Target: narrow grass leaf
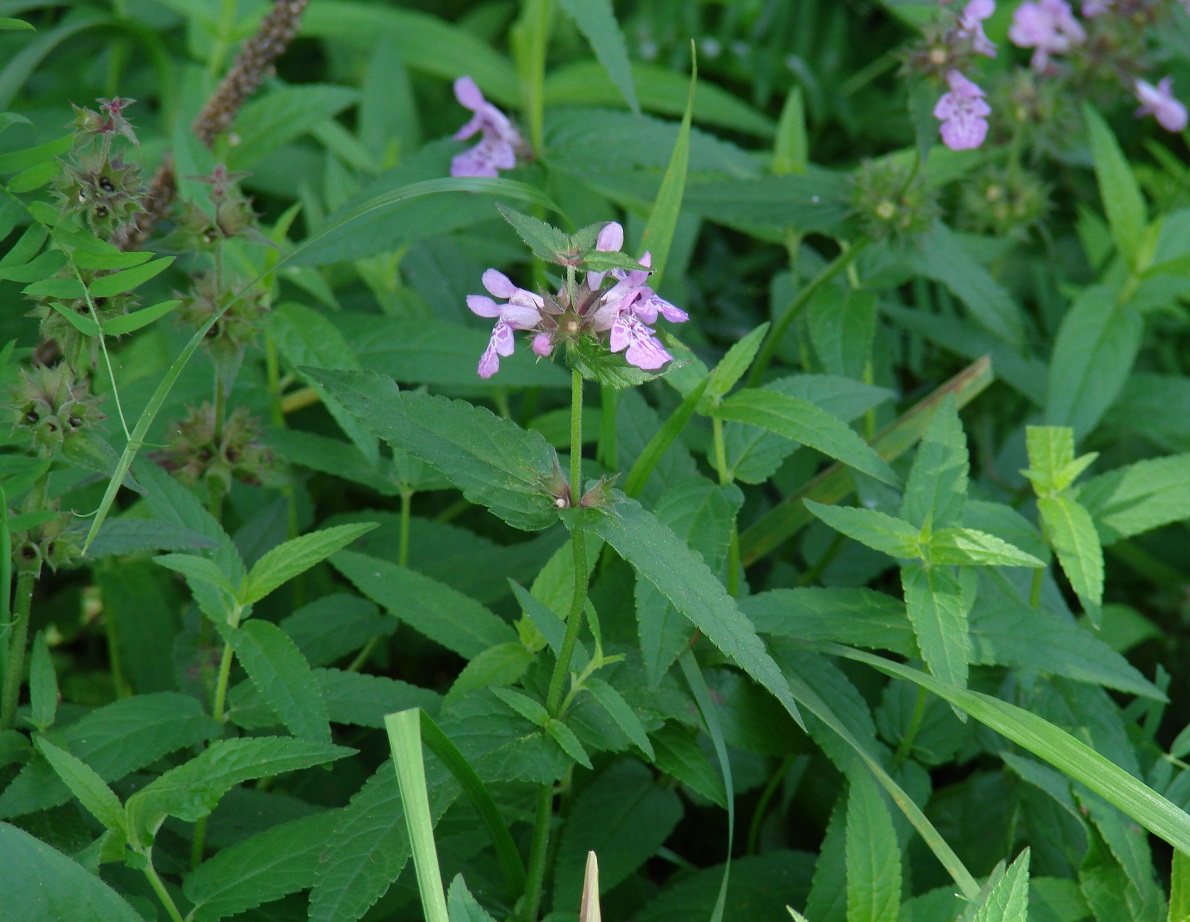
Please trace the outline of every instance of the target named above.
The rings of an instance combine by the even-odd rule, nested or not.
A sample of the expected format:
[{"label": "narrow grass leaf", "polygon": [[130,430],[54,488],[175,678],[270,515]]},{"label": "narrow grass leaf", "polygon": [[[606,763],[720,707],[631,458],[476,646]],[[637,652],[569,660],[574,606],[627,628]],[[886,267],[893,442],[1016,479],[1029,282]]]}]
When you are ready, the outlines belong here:
[{"label": "narrow grass leaf", "polygon": [[900,479],[874,449],[841,420],[807,401],[762,388],[752,388],[738,393],[724,401],[713,413],[718,418],[733,420],[764,428],[804,445],[811,447],[885,483],[898,487]]},{"label": "narrow grass leaf", "polygon": [[573,18],[579,29],[589,42],[598,60],[633,112],[639,114],[640,108],[636,95],[626,44],[616,19],[610,0],[561,0],[561,8]]},{"label": "narrow grass leaf", "polygon": [[847,922],[897,922],[901,901],[901,869],[900,848],[894,826],[880,790],[871,776],[861,773],[849,779],[847,800],[845,846],[847,881]]},{"label": "narrow grass leaf", "polygon": [[429,804],[421,743],[421,712],[417,708],[389,715],[385,721],[393,761],[404,807],[404,814],[409,833],[419,892],[426,922],[449,922],[445,897],[434,838],[433,823]]},{"label": "narrow grass leaf", "polygon": [[328,711],[311,668],[297,646],[279,627],[267,621],[251,620],[234,629],[227,629],[224,634],[249,678],[288,729],[298,738],[330,743],[331,739]]},{"label": "narrow grass leaf", "polygon": [[888,674],[907,679],[934,693],[998,733],[1050,763],[1072,779],[1080,782],[1117,807],[1145,828],[1177,849],[1190,853],[1190,815],[1080,740],[1041,717],[998,698],[954,686],[926,673],[866,652],[831,645],[831,651],[856,661],[866,663]]},{"label": "narrow grass leaf", "polygon": [[669,253],[681,208],[686,182],[690,150],[691,122],[697,78],[697,59],[692,55],[692,68],[686,107],[679,132],[641,241],[642,249],[650,252],[652,256],[654,287],[658,285],[666,267]]},{"label": "narrow grass leaf", "polygon": [[248,605],[260,600],[282,585],[343,548],[376,527],[376,523],[360,523],[331,527],[292,539],[272,549],[257,561],[247,575],[240,598],[241,604]]}]

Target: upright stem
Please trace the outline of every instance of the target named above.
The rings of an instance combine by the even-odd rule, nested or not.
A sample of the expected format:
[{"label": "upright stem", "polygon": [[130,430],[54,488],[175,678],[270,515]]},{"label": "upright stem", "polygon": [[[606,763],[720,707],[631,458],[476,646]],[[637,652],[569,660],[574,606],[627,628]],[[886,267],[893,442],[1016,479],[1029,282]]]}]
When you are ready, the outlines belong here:
[{"label": "upright stem", "polygon": [[[551,717],[559,717],[571,662],[581,628],[587,593],[587,564],[584,532],[577,527],[571,534],[574,557],[574,589],[565,632],[548,690],[546,707]],[[536,919],[539,911],[548,852],[553,794],[552,784],[545,784],[539,791],[528,869],[524,905],[525,919],[531,922]],[[576,504],[584,491],[581,476],[582,428],[582,376],[577,370],[572,370],[571,452],[570,461],[570,488],[572,503]]]},{"label": "upright stem", "polygon": [[[0,715],[0,730],[14,729],[26,654],[32,596],[40,570],[39,565],[36,569],[22,570],[18,578],[15,597],[12,609],[12,631],[9,642]],[[35,481],[24,506],[26,512],[38,511],[44,507],[49,474],[48,469]]]},{"label": "upright stem", "polygon": [[544,88],[545,62],[548,45],[550,15],[552,10],[552,0],[528,0],[525,14],[522,21],[525,29],[527,62],[523,75],[526,115],[528,121],[530,146],[535,157],[540,157],[544,147]]},{"label": "upright stem", "polygon": [[146,856],[146,864],[144,868],[144,872],[152,888],[163,904],[172,922],[184,922],[181,914],[160,877],[152,864],[150,857]]}]

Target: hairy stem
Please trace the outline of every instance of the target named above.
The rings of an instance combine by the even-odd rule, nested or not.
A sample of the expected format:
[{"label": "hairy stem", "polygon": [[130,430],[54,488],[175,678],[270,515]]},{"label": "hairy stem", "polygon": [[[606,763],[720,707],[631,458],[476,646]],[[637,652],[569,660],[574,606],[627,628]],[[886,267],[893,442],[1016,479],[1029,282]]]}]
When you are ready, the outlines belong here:
[{"label": "hairy stem", "polygon": [[[40,570],[39,564],[35,569],[22,570],[18,578],[15,596],[12,606],[12,630],[8,647],[2,700],[0,704],[0,730],[14,730],[27,649],[28,633],[32,596]],[[26,512],[38,511],[44,507],[49,474],[48,468],[35,482],[23,507]]]}]

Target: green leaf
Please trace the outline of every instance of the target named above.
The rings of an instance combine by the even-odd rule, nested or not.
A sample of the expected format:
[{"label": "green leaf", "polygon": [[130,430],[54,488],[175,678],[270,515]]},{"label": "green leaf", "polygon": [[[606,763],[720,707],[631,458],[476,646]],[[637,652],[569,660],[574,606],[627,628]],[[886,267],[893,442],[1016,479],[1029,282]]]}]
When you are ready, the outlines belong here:
[{"label": "green leaf", "polygon": [[1088,607],[1088,613],[1102,605],[1104,576],[1102,548],[1090,514],[1080,503],[1063,495],[1053,497],[1041,497],[1036,501],[1047,534],[1064,572],[1082,603]]},{"label": "green leaf", "polygon": [[970,528],[945,528],[933,532],[930,536],[928,555],[931,563],[946,565],[970,565],[1044,567],[1045,562],[993,535]]},{"label": "green leaf", "polygon": [[557,509],[547,489],[555,470],[556,456],[539,433],[524,431],[511,421],[460,400],[398,391],[394,381],[374,373],[309,369],[310,375],[378,436],[436,467],[471,501],[485,506],[516,529],[539,530],[557,521]]},{"label": "green leaf", "polygon": [[639,114],[640,108],[637,100],[625,41],[616,20],[610,0],[561,0],[561,6],[574,20],[579,29],[589,42],[596,56],[632,111]]},{"label": "green leaf", "polygon": [[1093,518],[1102,543],[1106,545],[1190,517],[1190,453],[1141,461],[1098,476],[1087,481],[1078,489],[1077,498]]},{"label": "green leaf", "polygon": [[1093,452],[1074,459],[1074,431],[1068,427],[1038,426],[1026,426],[1026,446],[1031,468],[1024,473],[1034,486],[1035,491],[1040,495],[1059,492],[1066,489],[1098,457],[1098,453]]},{"label": "green leaf", "polygon": [[170,256],[156,259],[140,265],[98,278],[89,285],[88,289],[92,298],[111,297],[131,290],[158,275],[173,263],[174,257]]},{"label": "green leaf", "polygon": [[35,637],[32,647],[29,670],[30,720],[39,731],[44,731],[54,723],[58,704],[59,690],[57,679],[44,632],[39,631]]},{"label": "green leaf", "polygon": [[847,922],[897,922],[901,901],[901,871],[900,848],[895,829],[882,794],[871,776],[865,773],[859,773],[849,779],[846,818],[845,846],[847,879]]},{"label": "green leaf", "polygon": [[363,593],[419,632],[467,659],[472,659],[491,647],[516,640],[516,633],[509,625],[480,603],[458,591],[425,575],[385,560],[349,551],[341,551],[331,560],[332,564]]},{"label": "green leaf", "polygon": [[926,673],[865,652],[832,646],[832,652],[873,666],[888,674],[910,680],[943,698],[998,733],[1047,761],[1072,779],[1083,784],[1117,807],[1145,828],[1177,849],[1190,853],[1190,815],[1080,740],[1036,714],[991,696],[956,687]]},{"label": "green leaf", "polygon": [[433,823],[427,791],[421,740],[420,710],[412,709],[389,715],[385,722],[408,829],[420,896],[426,922],[449,922],[433,831]]},{"label": "green leaf", "polygon": [[323,860],[327,842],[340,818],[340,810],[327,810],[277,825],[221,849],[186,877],[183,889],[186,896],[194,905],[193,922],[214,922],[310,887]]},{"label": "green leaf", "polygon": [[309,664],[296,645],[279,627],[267,621],[251,620],[234,629],[225,629],[224,636],[234,649],[237,659],[265,700],[273,709],[286,727],[298,738],[329,743],[331,739],[328,712]]},{"label": "green leaf", "polygon": [[97,558],[117,554],[127,554],[150,550],[188,550],[214,547],[214,542],[200,533],[173,523],[150,519],[124,517],[107,521],[88,551],[90,557]]},{"label": "green leaf", "polygon": [[[451,884],[447,896],[447,905],[450,922],[497,922],[494,918],[482,908],[468,889],[461,874],[457,874]],[[598,922],[598,918],[592,918],[590,922]]]},{"label": "green leaf", "polygon": [[953,398],[949,394],[939,406],[923,436],[915,456],[900,509],[900,516],[912,525],[939,529],[962,525],[968,480],[969,462],[966,440]]},{"label": "green leaf", "polygon": [[496,207],[501,215],[513,228],[538,259],[549,263],[564,264],[566,259],[577,259],[577,253],[572,254],[574,243],[570,236],[552,225],[498,203]]},{"label": "green leaf", "polygon": [[354,754],[353,750],[325,743],[278,737],[257,737],[216,741],[198,756],[164,773],[129,798],[125,806],[130,840],[134,845],[148,846],[166,817],[173,816],[185,822],[194,822],[210,813],[228,790],[245,781],[327,763]]},{"label": "green leaf", "polygon": [[761,344],[771,325],[766,321],[735,342],[711,372],[706,388],[706,395],[712,398],[722,397],[729,393],[748,370],[756,356]]},{"label": "green leaf", "polygon": [[1063,318],[1056,337],[1050,364],[1045,419],[1051,425],[1073,427],[1077,441],[1090,433],[1119,395],[1132,369],[1140,344],[1144,327],[1143,317],[1131,304],[1117,304],[1115,294],[1107,286],[1094,286],[1084,290]]},{"label": "green leaf", "polygon": [[5,823],[0,823],[0,854],[4,854],[5,870],[0,887],[5,912],[21,922],[60,922],[65,919],[92,919],[107,922],[143,922],[143,917],[101,879],[83,868],[79,863],[18,828]]},{"label": "green leaf", "polygon": [[252,167],[270,153],[331,119],[339,112],[358,101],[358,93],[354,88],[306,83],[297,86],[273,85],[271,91],[259,98],[248,101],[236,118],[236,127],[240,142],[227,148],[227,167],[237,170]]},{"label": "green leaf", "polygon": [[671,776],[721,808],[726,810],[727,802],[723,780],[715,771],[708,758],[695,739],[684,729],[669,723],[651,736],[656,755],[655,764],[664,773]]},{"label": "green leaf", "polygon": [[635,501],[624,498],[605,509],[574,511],[563,517],[570,528],[583,527],[603,538],[636,570],[638,576],[649,581],[714,644],[776,697],[800,724],[800,716],[784,677],[743,613],[702,559],[679,540],[672,532]]},{"label": "green leaf", "polygon": [[1124,154],[1106,122],[1090,103],[1083,103],[1083,113],[1087,126],[1098,186],[1114,242],[1119,252],[1133,270],[1140,268],[1137,263],[1138,249],[1143,237],[1147,219],[1144,199],[1138,182]]},{"label": "green leaf", "polygon": [[724,401],[713,413],[718,418],[734,420],[767,429],[787,438],[816,449],[884,483],[899,485],[901,479],[870,446],[842,421],[807,401],[763,388],[752,388],[738,393]]},{"label": "green leaf", "polygon": [[240,596],[240,603],[246,606],[262,599],[282,585],[343,548],[376,527],[376,523],[361,523],[331,527],[292,539],[272,549],[257,561],[247,575]]},{"label": "green leaf", "polygon": [[887,650],[909,658],[918,658],[920,654],[902,602],[883,593],[865,589],[808,588],[778,589],[749,596],[741,601],[741,607],[759,632],[816,642],[833,640],[848,645]]},{"label": "green leaf", "polygon": [[965,687],[971,651],[967,617],[968,605],[957,576],[951,570],[941,567],[906,566],[900,571],[907,610],[923,658],[931,673],[958,687]]},{"label": "green leaf", "polygon": [[102,330],[105,335],[119,336],[133,332],[144,327],[171,312],[182,303],[179,299],[163,301],[126,315],[117,316],[103,323]]},{"label": "green leaf", "polygon": [[577,907],[580,901],[587,853],[594,850],[600,857],[600,891],[607,892],[624,881],[658,851],[682,818],[683,807],[676,793],[660,784],[646,767],[634,761],[618,761],[600,773],[574,800],[559,842],[554,874],[554,904],[560,907]]},{"label": "green leaf", "polygon": [[1175,850],[1172,859],[1170,900],[1169,905],[1168,922],[1190,922],[1190,858],[1186,852]]},{"label": "green leaf", "polygon": [[830,506],[805,499],[805,507],[816,517],[835,530],[873,549],[900,559],[916,559],[921,557],[923,537],[919,529],[900,519],[872,509],[853,507]]},{"label": "green leaf", "polygon": [[589,770],[593,768],[589,758],[580,741],[573,731],[561,721],[556,719],[550,719],[545,723],[544,728],[548,736],[555,741],[571,760]]},{"label": "green leaf", "polygon": [[[53,743],[86,763],[106,782],[116,781],[155,762],[171,752],[206,741],[220,733],[220,725],[205,714],[201,702],[190,696],[167,691],[122,699],[91,712],[67,727],[54,728],[47,736]],[[12,817],[50,808],[66,802],[71,793],[44,760],[36,759],[26,764],[0,795],[0,817]]]},{"label": "green leaf", "polygon": [[709,377],[705,377],[699,383],[683,400],[677,409],[667,417],[664,423],[654,434],[640,451],[624,482],[624,493],[633,498],[638,498],[670,447],[675,443],[697,408],[709,383]]},{"label": "green leaf", "polygon": [[1021,309],[1010,295],[974,257],[961,240],[942,221],[936,221],[930,232],[918,244],[913,265],[922,274],[943,284],[964,303],[969,311],[982,326],[1004,342],[1020,349],[1024,342],[1024,328]]},{"label": "green leaf", "polygon": [[[9,17],[0,18],[0,30],[34,31],[34,26],[26,21]],[[3,113],[6,115],[11,115],[11,113]]]},{"label": "green leaf", "polygon": [[124,811],[119,799],[96,772],[84,762],[66,751],[57,747],[44,737],[37,737],[35,744],[37,748],[84,808],[108,829],[124,831],[125,825]]},{"label": "green leaf", "polygon": [[100,333],[101,329],[98,323],[89,315],[89,311],[81,313],[72,306],[56,301],[49,301],[48,306],[57,313],[84,336],[89,337],[97,337]]},{"label": "green leaf", "polygon": [[786,97],[778,122],[773,154],[772,172],[776,175],[804,174],[809,166],[809,142],[803,90],[801,86],[794,85]]},{"label": "green leaf", "polygon": [[1030,851],[1026,848],[992,887],[985,900],[972,918],[972,922],[1029,922],[1029,873]]},{"label": "green leaf", "polygon": [[[642,249],[651,252],[654,269],[653,284],[655,288],[666,269],[669,254],[681,209],[686,183],[690,149],[691,122],[697,79],[697,61],[693,58],[687,104],[670,159],[662,178],[641,242]],[[584,0],[570,0],[577,5]]]},{"label": "green leaf", "polygon": [[75,278],[46,278],[23,287],[22,292],[30,297],[59,298],[69,300],[83,299],[85,292],[83,284]]},{"label": "green leaf", "polygon": [[[0,154],[0,173],[15,173],[56,157],[65,153],[71,149],[74,139],[73,135],[68,134],[35,147]],[[4,107],[5,103],[0,103],[0,108]]]},{"label": "green leaf", "polygon": [[193,587],[195,583],[204,583],[220,590],[227,597],[223,602],[223,610],[225,614],[232,601],[237,598],[238,593],[219,566],[212,560],[195,555],[174,553],[155,557],[154,562],[184,576],[189,584]]},{"label": "green leaf", "polygon": [[654,749],[637,714],[613,686],[601,679],[594,677],[585,682],[584,687],[608,714],[616,725],[641,751],[651,762],[655,759]]},{"label": "green leaf", "polygon": [[877,297],[874,291],[854,289],[844,284],[823,285],[808,304],[808,321],[810,337],[824,369],[831,374],[862,380],[870,365],[877,323]]},{"label": "green leaf", "polygon": [[556,212],[560,210],[551,200],[533,186],[507,179],[478,177],[458,177],[426,180],[412,183],[378,195],[332,216],[315,235],[303,242],[287,261],[293,265],[319,265],[370,255],[376,251],[364,229],[374,227],[378,221],[401,221],[401,211],[423,198],[449,195],[462,196],[478,193],[524,202]]}]

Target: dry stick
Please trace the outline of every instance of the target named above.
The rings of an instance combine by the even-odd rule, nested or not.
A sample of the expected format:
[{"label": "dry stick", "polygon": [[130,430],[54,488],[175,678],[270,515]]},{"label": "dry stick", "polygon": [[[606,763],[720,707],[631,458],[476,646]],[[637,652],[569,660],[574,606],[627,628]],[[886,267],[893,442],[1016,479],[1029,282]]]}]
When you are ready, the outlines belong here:
[{"label": "dry stick", "polygon": [[[201,111],[192,126],[195,136],[210,149],[219,135],[229,131],[236,115],[244,103],[272,72],[272,64],[286,49],[298,33],[301,16],[310,0],[277,0],[264,18],[257,32],[242,46],[233,66]],[[177,185],[172,156],[168,155],[151,180],[141,211],[135,219],[117,230],[110,241],[122,250],[136,249],[147,239],[157,221],[165,216],[177,193]]]}]

